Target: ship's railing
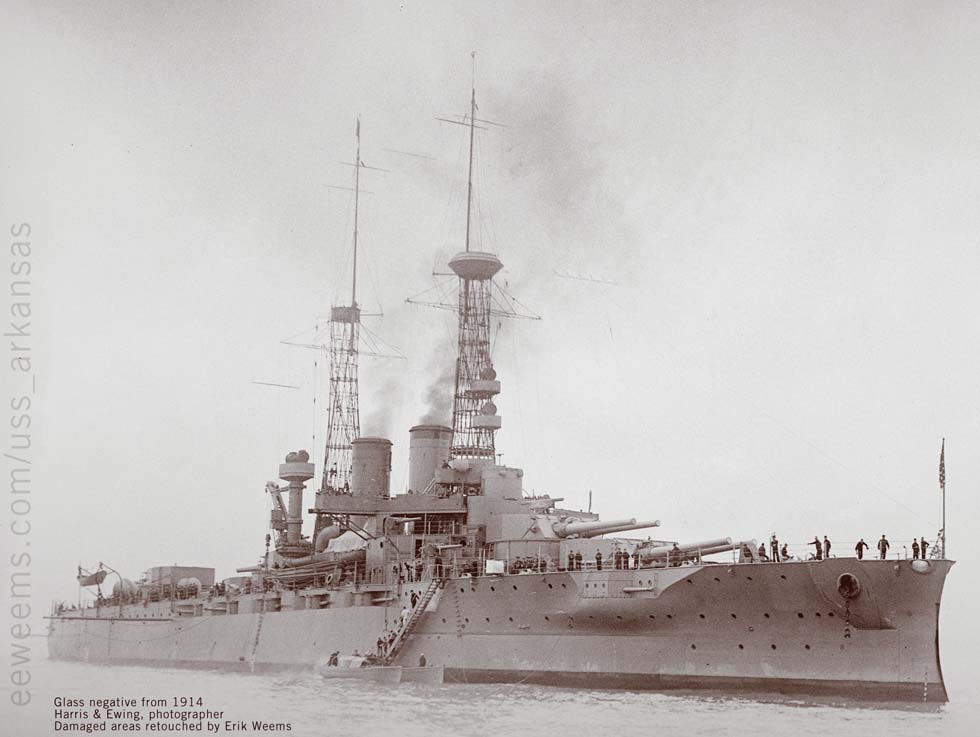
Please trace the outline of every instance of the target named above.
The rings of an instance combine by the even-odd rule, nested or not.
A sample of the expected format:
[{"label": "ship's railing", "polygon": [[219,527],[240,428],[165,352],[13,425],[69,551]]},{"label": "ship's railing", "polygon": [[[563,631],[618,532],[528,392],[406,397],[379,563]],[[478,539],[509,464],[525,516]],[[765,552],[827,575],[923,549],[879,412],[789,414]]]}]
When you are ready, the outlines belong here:
[{"label": "ship's railing", "polygon": [[[927,547],[924,555],[920,545],[922,538],[896,539],[888,539],[889,545],[884,560],[901,560],[917,558],[942,559],[941,541],[926,539]],[[813,540],[806,542],[795,542],[786,544],[789,556],[782,555],[783,542],[779,542],[780,552],[779,561],[786,562],[817,561],[816,544]],[[830,558],[857,558],[856,548],[858,541],[840,541],[831,539]],[[863,559],[868,560],[878,560],[882,558],[877,546],[879,538],[865,539],[867,547],[863,552]],[[772,554],[770,542],[766,541],[765,546],[766,557],[761,562],[776,562]],[[821,558],[825,557],[821,536]],[[918,553],[916,556],[913,541],[918,545]]]}]

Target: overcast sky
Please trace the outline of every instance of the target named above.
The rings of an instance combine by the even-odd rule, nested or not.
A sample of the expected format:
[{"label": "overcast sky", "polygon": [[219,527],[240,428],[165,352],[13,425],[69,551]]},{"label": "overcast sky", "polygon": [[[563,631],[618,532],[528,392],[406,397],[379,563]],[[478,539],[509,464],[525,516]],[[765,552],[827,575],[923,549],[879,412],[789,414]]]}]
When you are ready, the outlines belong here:
[{"label": "overcast sky", "polygon": [[[31,223],[38,401],[34,422],[35,582],[39,601],[74,596],[74,566],[103,560],[133,576],[156,564],[214,565],[224,576],[261,554],[270,503],[263,489],[286,452],[307,447],[320,461],[324,433],[325,357],[279,341],[307,337],[333,304],[349,299],[352,206],[349,187],[356,115],[361,115],[364,163],[390,170],[363,176],[360,295],[367,327],[408,358],[362,360],[361,429],[395,442],[393,486],[407,485],[407,429],[425,414],[431,385],[452,363],[453,314],[404,302],[441,281],[432,277],[464,243],[466,131],[435,119],[467,111],[474,49],[479,116],[508,125],[477,133],[476,247],[496,252],[505,265],[500,282],[542,321],[506,321],[495,340],[503,462],[524,468],[526,488],[584,507],[590,489],[602,517],[660,517],[666,539],[765,538],[773,531],[792,544],[828,534],[845,554],[856,539],[934,537],[939,526],[938,455],[946,437],[950,554],[957,559],[944,602],[944,649],[978,644],[962,612],[976,605],[980,424],[980,103],[980,11],[973,3],[396,3],[5,3],[0,31],[3,223]],[[270,388],[254,380],[296,385],[298,390]]]}]

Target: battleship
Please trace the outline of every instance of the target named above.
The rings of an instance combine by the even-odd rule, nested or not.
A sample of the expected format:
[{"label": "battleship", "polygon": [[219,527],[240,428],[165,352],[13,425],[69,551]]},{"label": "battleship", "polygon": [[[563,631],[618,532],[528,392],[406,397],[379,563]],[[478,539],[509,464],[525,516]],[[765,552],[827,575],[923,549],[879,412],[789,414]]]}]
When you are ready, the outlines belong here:
[{"label": "battleship", "polygon": [[313,506],[304,510],[304,490],[317,473],[307,450],[288,452],[278,466],[278,481],[265,484],[272,512],[259,560],[219,579],[213,567],[158,565],[133,581],[106,565],[78,572],[78,585],[98,589],[94,602],[54,608],[47,638],[51,658],[102,663],[260,671],[299,669],[339,676],[338,662],[366,664],[360,675],[395,684],[401,672],[434,670],[449,683],[511,682],[594,688],[772,693],[895,701],[947,701],[939,657],[939,612],[944,580],[953,563],[942,552],[927,559],[833,557],[821,560],[764,560],[755,541],[729,537],[684,542],[653,537],[661,521],[636,517],[606,520],[591,512],[562,508],[563,498],[524,493],[524,470],[499,463],[494,439],[504,424],[493,400],[502,392],[491,351],[492,288],[503,264],[495,253],[470,247],[474,131],[478,126],[475,89],[467,113],[450,121],[468,127],[470,144],[465,247],[447,264],[458,281],[458,326],[451,424],[420,424],[408,429],[409,469],[407,489],[391,489],[392,439],[360,436],[357,380],[358,336],[361,314],[356,298],[357,205],[362,167],[358,122],[354,188],[354,271],[350,303],[332,308],[330,328],[330,397],[326,447]]}]

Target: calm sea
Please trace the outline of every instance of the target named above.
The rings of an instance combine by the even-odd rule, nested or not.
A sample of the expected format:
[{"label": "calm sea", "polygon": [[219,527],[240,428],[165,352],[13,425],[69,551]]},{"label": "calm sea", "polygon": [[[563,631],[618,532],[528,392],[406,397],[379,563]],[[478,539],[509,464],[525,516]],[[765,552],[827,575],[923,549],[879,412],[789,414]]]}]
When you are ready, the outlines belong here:
[{"label": "calm sea", "polygon": [[[969,701],[919,708],[912,706],[869,706],[830,701],[819,703],[788,699],[762,701],[738,697],[578,690],[522,685],[462,685],[428,686],[409,684],[393,687],[357,681],[325,681],[314,674],[252,674],[63,663],[41,660],[32,665],[33,700],[31,706],[11,708],[7,683],[0,734],[23,737],[85,733],[54,731],[54,698],[169,698],[184,696],[204,699],[204,708],[225,711],[224,719],[291,723],[290,735],[309,737],[331,735],[375,735],[471,737],[495,735],[668,735],[835,737],[858,736],[919,737],[980,734],[980,706]],[[255,734],[251,729],[221,735]],[[156,732],[160,734],[187,734],[183,732]]]}]

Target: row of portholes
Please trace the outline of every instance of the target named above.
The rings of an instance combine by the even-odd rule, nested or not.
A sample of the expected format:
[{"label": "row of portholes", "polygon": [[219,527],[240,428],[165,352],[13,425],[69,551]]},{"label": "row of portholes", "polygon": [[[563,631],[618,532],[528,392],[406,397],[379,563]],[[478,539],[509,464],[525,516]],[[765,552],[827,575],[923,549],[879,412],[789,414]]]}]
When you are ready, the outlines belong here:
[{"label": "row of portholes", "polygon": [[[780,574],[780,579],[787,580],[787,576],[784,574]],[[716,582],[720,583],[721,579],[719,577],[715,577],[712,579]],[[746,576],[746,580],[752,581],[754,580],[752,576]],[[693,579],[692,581],[689,577],[688,582],[693,584]]]},{"label": "row of portholes", "polygon": [[[657,615],[649,614],[648,619],[653,620],[657,619]],[[765,619],[770,619],[771,615],[766,611],[763,615]],[[667,614],[666,619],[672,620],[675,616],[672,614]],[[616,615],[616,620],[621,621],[624,619],[622,615]],[[805,615],[801,612],[797,612],[797,616],[802,619]],[[702,620],[706,619],[706,615],[702,613],[698,615]],[[730,613],[731,619],[737,619],[736,613]],[[828,612],[827,616],[832,618],[836,615],[832,612]],[[819,612],[815,612],[815,617],[819,618],[823,615]],[[595,620],[595,615],[587,615],[590,620]],[[544,616],[545,621],[551,621],[548,616]],[[488,624],[491,620],[487,616],[485,620]],[[574,621],[574,617],[569,615],[569,620]],[[514,622],[513,617],[508,617],[509,621]],[[464,621],[468,623],[470,618],[465,618]],[[446,623],[447,619],[443,618],[443,623]]]},{"label": "row of portholes", "polygon": [[[743,650],[746,648],[742,643],[737,645],[738,650]],[[811,646],[808,644],[804,644],[804,650],[811,650]],[[777,644],[771,644],[770,647],[773,650],[777,650]],[[696,650],[697,648],[695,644],[691,644],[691,649]]]},{"label": "row of portholes", "polygon": [[[471,585],[471,592],[476,592],[477,590],[476,585]],[[493,584],[489,588],[491,592],[496,592],[496,588]],[[516,584],[512,584],[512,588],[514,591],[518,591],[518,588]],[[547,585],[550,590],[554,588],[553,584],[549,583]],[[460,586],[460,593],[465,593],[465,588]],[[567,588],[566,584],[562,583],[560,588]]]},{"label": "row of portholes", "polygon": [[[464,618],[464,622],[461,626],[464,627],[470,622],[469,618]],[[744,650],[745,646],[739,643],[736,647],[740,650]],[[810,644],[804,644],[804,650],[811,650]],[[777,650],[777,645],[773,643],[770,646],[771,650]],[[485,621],[490,624],[491,620],[489,617],[485,617]],[[513,617],[508,617],[508,621],[512,623],[514,622]],[[696,650],[697,648],[695,644],[691,644],[691,649]],[[550,622],[550,618],[546,615],[544,619]],[[442,623],[447,623],[446,618],[442,618]],[[655,619],[655,615],[649,615],[651,619]],[[574,617],[569,616],[569,620],[574,620]],[[672,615],[667,615],[667,618],[672,618]],[[594,617],[590,615],[589,619],[594,619]]]}]

